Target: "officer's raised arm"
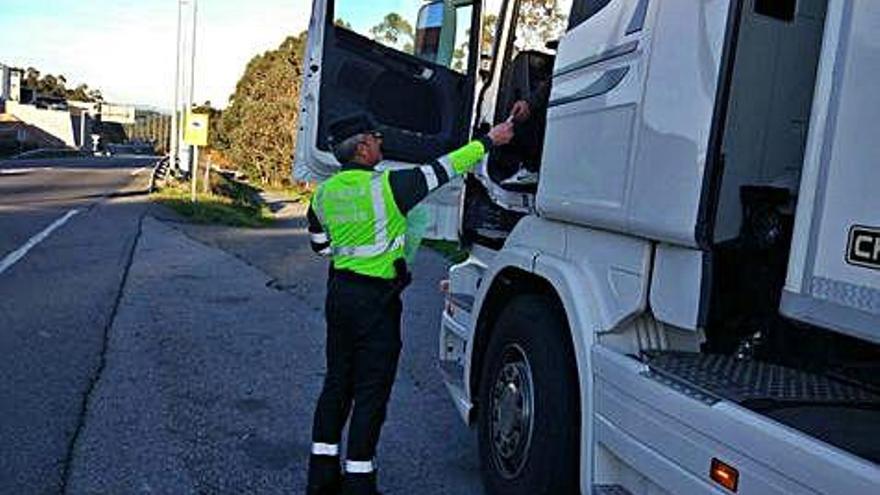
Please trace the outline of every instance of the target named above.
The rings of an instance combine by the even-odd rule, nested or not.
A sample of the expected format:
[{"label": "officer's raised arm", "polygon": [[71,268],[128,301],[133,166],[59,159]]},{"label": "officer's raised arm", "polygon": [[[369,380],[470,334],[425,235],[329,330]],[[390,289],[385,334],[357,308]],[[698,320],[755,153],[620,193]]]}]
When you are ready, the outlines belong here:
[{"label": "officer's raised arm", "polygon": [[484,136],[470,142],[462,147],[443,156],[429,163],[414,169],[397,170],[390,172],[389,179],[396,204],[402,213],[406,214],[432,191],[449,182],[453,177],[465,173],[474,167],[492,147],[506,144],[513,138],[513,123],[505,122],[494,127]]}]

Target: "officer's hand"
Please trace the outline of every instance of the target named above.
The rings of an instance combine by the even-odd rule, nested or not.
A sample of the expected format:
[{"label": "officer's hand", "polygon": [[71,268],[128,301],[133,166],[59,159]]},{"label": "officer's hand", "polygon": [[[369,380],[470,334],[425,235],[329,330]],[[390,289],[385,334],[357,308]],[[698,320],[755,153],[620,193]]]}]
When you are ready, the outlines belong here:
[{"label": "officer's hand", "polygon": [[487,135],[494,145],[498,146],[506,144],[510,142],[514,135],[514,131],[513,122],[507,121],[492,128]]},{"label": "officer's hand", "polygon": [[511,112],[511,117],[517,122],[523,122],[529,119],[531,114],[531,109],[529,103],[523,100],[518,100],[513,106]]}]

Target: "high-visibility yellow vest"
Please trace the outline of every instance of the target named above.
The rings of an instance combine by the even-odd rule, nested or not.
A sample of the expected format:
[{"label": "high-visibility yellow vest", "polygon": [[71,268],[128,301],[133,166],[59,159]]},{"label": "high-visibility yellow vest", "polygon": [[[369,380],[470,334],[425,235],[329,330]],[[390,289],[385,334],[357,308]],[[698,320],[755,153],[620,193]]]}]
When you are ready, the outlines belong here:
[{"label": "high-visibility yellow vest", "polygon": [[[333,266],[337,269],[348,270],[364,275],[392,280],[396,275],[394,262],[403,257],[406,237],[406,217],[400,210],[395,202],[390,183],[390,171],[382,172],[358,169],[340,171],[320,185],[312,198],[312,206],[329,238]],[[437,161],[445,169],[449,178],[467,171],[485,155],[484,145],[479,141],[473,141]],[[431,167],[426,165],[421,167],[427,174]],[[435,176],[433,187],[429,184],[429,190],[437,186],[437,180]]]},{"label": "high-visibility yellow vest", "polygon": [[377,278],[390,279],[395,277],[394,260],[403,258],[406,226],[406,217],[401,213],[394,200],[389,181],[389,172],[376,172],[356,169],[339,172],[319,186],[313,200],[314,209],[331,240],[331,251],[334,267]]}]

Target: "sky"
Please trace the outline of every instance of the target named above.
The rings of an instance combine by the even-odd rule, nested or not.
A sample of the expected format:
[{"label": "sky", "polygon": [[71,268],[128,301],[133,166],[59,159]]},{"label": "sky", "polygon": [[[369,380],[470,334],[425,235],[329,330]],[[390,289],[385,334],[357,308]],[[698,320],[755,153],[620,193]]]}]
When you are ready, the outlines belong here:
[{"label": "sky", "polygon": [[[0,63],[22,68],[35,67],[44,74],[64,75],[70,88],[82,83],[101,90],[106,101],[143,105],[169,109],[173,103],[175,49],[177,22],[177,0],[0,0]],[[253,56],[276,47],[289,35],[295,35],[307,29],[313,0],[198,0],[198,26],[196,36],[196,79],[194,101],[198,103],[209,101],[216,108],[224,108],[248,62]],[[398,12],[413,24],[423,0],[336,0],[336,17],[344,17],[358,32],[365,34],[389,12]],[[192,22],[187,18],[187,6],[184,10],[183,32],[188,33]],[[489,0],[490,6],[499,0]]]},{"label": "sky", "polygon": [[[107,101],[171,108],[173,99],[177,4],[176,0],[0,0],[0,63],[23,68],[34,67],[44,73],[63,74],[71,88],[83,82],[102,91]],[[312,0],[198,0],[198,16],[195,102],[210,100],[215,107],[224,107],[247,63],[253,56],[278,46],[286,36],[296,34],[308,28]],[[360,3],[364,0],[343,0]]]}]

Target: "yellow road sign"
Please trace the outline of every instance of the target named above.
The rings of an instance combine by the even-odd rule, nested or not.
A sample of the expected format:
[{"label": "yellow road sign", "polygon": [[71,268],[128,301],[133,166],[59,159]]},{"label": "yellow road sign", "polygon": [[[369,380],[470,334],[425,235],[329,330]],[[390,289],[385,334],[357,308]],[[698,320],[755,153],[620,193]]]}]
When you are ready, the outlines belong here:
[{"label": "yellow road sign", "polygon": [[187,112],[185,120],[184,135],[184,143],[195,146],[206,146],[208,142],[208,138],[209,116],[206,114]]}]

